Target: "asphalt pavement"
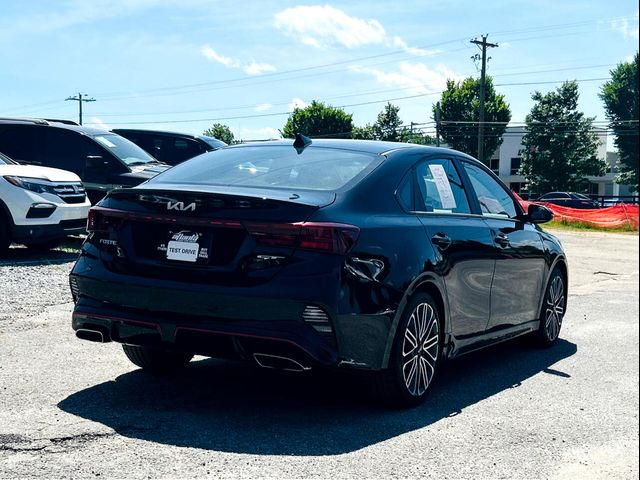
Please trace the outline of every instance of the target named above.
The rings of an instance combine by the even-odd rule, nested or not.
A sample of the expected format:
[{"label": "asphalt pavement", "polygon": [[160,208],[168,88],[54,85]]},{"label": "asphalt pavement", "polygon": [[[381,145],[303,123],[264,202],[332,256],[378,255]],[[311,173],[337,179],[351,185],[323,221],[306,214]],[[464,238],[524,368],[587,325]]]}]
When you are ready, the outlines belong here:
[{"label": "asphalt pavement", "polygon": [[146,374],[130,364],[117,344],[95,344],[76,339],[70,326],[72,305],[66,277],[76,255],[73,248],[44,255],[13,247],[8,257],[0,260],[0,478],[450,478],[567,479],[638,478],[639,422],[638,235],[555,232],[562,240],[570,261],[570,297],[560,339],[551,349],[538,349],[522,338],[447,363],[424,406],[403,411],[385,409],[371,402],[358,378],[314,373],[309,375],[262,370],[243,364],[197,357],[183,373],[163,378]]}]

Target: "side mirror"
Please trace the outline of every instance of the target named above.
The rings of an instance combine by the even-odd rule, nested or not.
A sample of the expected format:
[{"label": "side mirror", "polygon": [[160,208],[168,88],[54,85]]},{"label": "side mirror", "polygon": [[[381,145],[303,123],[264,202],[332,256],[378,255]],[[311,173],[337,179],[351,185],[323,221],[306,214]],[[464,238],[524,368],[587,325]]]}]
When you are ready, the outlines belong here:
[{"label": "side mirror", "polygon": [[536,224],[540,224],[548,222],[552,220],[554,216],[552,211],[546,207],[540,205],[534,204],[530,204],[528,208],[527,219],[532,223]]}]

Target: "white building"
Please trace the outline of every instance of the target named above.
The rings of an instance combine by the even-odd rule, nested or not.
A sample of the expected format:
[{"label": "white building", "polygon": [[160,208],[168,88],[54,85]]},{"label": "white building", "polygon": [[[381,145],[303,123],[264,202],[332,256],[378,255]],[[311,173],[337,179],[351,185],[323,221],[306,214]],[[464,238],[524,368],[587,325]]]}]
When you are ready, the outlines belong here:
[{"label": "white building", "polygon": [[[524,133],[524,127],[508,127],[503,135],[503,143],[494,154],[488,165],[501,179],[508,186],[517,193],[527,192],[526,183],[524,177],[517,174],[521,164],[522,140]],[[606,152],[607,138],[607,129],[597,128],[598,134],[601,141],[597,153],[597,157],[606,161],[608,165],[605,175],[598,177],[588,177],[590,184],[589,189],[586,193],[601,196],[624,196],[631,195],[628,186],[616,184],[615,180],[619,158],[617,152]],[[532,192],[542,194],[547,192]]]}]

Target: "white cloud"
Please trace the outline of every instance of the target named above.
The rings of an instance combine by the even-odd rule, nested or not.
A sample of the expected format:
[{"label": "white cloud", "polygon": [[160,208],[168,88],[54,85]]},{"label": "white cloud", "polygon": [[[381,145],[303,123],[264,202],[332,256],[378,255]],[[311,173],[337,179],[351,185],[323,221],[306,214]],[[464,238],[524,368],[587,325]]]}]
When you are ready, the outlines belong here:
[{"label": "white cloud", "polygon": [[260,75],[266,72],[275,71],[276,67],[270,64],[264,63],[259,63],[252,60],[250,63],[244,64],[240,61],[223,55],[219,53],[210,46],[208,45],[203,45],[200,50],[201,54],[206,58],[212,61],[222,64],[228,68],[241,69],[248,75]]},{"label": "white cloud", "polygon": [[630,22],[628,18],[624,18],[616,19],[611,21],[611,28],[620,32],[627,38],[633,38],[637,40],[639,39],[639,30],[638,23],[639,11],[637,10],[634,19],[632,16],[632,22]]},{"label": "white cloud", "polygon": [[275,15],[275,26],[286,34],[297,39],[303,44],[318,48],[324,48],[335,45],[341,45],[348,48],[354,48],[367,45],[382,45],[401,49],[412,55],[421,56],[432,55],[440,52],[436,50],[428,50],[409,46],[401,37],[397,36],[390,37],[380,22],[374,19],[366,19],[350,16],[343,11],[329,5],[312,5],[310,6],[299,6],[286,9]]},{"label": "white cloud", "polygon": [[111,130],[111,127],[98,117],[94,117],[96,116],[90,118],[89,122],[85,122],[95,128],[107,130],[107,131]]},{"label": "white cloud", "polygon": [[424,56],[435,55],[442,52],[439,50],[428,50],[420,48],[408,46],[406,42],[400,37],[394,36],[390,42],[390,45],[401,49],[413,55],[418,56]]},{"label": "white cloud", "polygon": [[381,24],[376,20],[371,19],[367,20],[349,16],[344,12],[329,5],[312,5],[288,8],[275,15],[275,26],[286,34],[299,39],[302,43],[316,47],[323,47],[335,44],[339,44],[349,48],[370,44],[378,44],[384,42],[386,35],[385,31]]},{"label": "white cloud", "polygon": [[264,63],[258,63],[252,60],[249,64],[243,66],[243,71],[249,75],[259,75],[263,73],[268,72],[275,71],[276,67],[270,64]]},{"label": "white cloud", "polygon": [[204,45],[201,49],[201,54],[210,60],[220,63],[225,66],[232,68],[236,68],[240,65],[238,62],[233,60],[229,57],[221,55],[208,45]]},{"label": "white cloud", "polygon": [[433,69],[422,63],[401,62],[399,66],[399,71],[386,72],[378,69],[354,65],[349,67],[350,71],[371,75],[380,83],[386,86],[402,88],[416,94],[422,94],[438,92],[446,89],[446,79],[461,80],[463,77],[450,69],[443,65],[438,65]]},{"label": "white cloud", "polygon": [[235,138],[239,140],[245,141],[256,140],[264,140],[277,139],[282,138],[279,130],[275,128],[271,127],[265,127],[256,129],[244,128],[236,128],[238,129],[231,128]]},{"label": "white cloud", "polygon": [[288,111],[291,112],[295,109],[298,108],[302,109],[306,107],[307,107],[307,103],[302,100],[303,99],[297,98],[293,98],[291,102],[288,105]]},{"label": "white cloud", "polygon": [[273,105],[268,103],[263,103],[265,104],[260,104],[255,107],[255,111],[258,112],[263,112],[268,110],[272,108]]}]

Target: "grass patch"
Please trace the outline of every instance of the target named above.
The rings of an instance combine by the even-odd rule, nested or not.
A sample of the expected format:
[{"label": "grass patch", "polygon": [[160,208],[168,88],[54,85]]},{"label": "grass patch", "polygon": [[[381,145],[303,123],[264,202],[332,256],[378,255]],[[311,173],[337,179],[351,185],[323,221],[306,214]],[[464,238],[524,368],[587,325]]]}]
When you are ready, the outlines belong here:
[{"label": "grass patch", "polygon": [[561,219],[556,219],[543,225],[543,228],[547,228],[569,231],[587,231],[600,232],[625,233],[638,234],[638,230],[630,226],[611,228],[598,227],[582,222],[569,221]]}]

